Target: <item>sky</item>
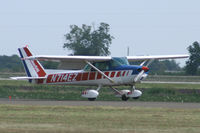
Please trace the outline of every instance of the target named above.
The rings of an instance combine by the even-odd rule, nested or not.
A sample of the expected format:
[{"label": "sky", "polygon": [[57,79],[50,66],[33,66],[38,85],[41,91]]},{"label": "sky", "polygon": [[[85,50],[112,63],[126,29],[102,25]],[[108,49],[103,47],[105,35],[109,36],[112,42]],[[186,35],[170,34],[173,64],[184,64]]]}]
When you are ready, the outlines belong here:
[{"label": "sky", "polygon": [[[0,55],[9,55],[18,54],[17,48],[28,45],[34,54],[46,55],[66,55],[71,53],[71,51],[62,48],[65,41],[64,35],[70,31],[69,25],[75,25],[81,26],[82,24],[93,25],[98,28],[99,23],[104,22],[110,24],[110,34],[115,37],[110,48],[111,56],[127,56],[127,47],[130,47],[130,55],[155,55],[178,54],[188,54],[187,47],[195,41],[200,41],[200,0],[117,0],[60,0],[0,0]],[[183,66],[185,61],[186,60],[178,60]]]}]

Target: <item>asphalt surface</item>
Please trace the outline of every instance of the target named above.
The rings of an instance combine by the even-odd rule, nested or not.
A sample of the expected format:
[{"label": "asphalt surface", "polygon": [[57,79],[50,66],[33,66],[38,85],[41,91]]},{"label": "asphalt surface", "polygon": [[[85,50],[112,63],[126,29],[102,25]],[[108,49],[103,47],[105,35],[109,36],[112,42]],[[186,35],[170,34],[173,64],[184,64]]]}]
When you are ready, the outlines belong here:
[{"label": "asphalt surface", "polygon": [[140,107],[157,108],[165,108],[190,109],[200,109],[200,103],[184,103],[166,102],[144,102],[126,101],[127,102],[121,101],[57,101],[39,100],[22,100],[10,99],[12,100],[6,99],[0,99],[0,104],[18,105],[29,105],[46,106],[103,106],[120,107]]}]

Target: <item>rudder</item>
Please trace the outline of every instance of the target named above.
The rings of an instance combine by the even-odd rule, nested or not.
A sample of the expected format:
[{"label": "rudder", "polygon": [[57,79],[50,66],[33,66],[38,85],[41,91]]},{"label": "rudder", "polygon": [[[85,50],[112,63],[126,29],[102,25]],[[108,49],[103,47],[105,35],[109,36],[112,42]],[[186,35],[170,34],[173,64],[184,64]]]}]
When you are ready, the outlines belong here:
[{"label": "rudder", "polygon": [[20,48],[18,49],[23,63],[26,73],[28,77],[45,77],[46,73],[43,67],[39,62],[38,60],[27,60],[24,58],[32,56],[32,54],[28,48],[29,47],[22,47],[24,48]]}]

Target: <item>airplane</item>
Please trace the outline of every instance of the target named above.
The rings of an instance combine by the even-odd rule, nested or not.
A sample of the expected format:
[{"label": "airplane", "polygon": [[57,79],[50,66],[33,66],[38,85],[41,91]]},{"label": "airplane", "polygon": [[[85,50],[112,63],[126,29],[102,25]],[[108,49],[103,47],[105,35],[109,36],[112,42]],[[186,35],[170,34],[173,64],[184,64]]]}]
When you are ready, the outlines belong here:
[{"label": "airplane", "polygon": [[[155,60],[160,59],[169,59],[188,58],[188,55],[167,55],[145,56],[131,56],[121,57],[99,56],[63,56],[41,55],[33,55],[27,46],[18,49],[27,77],[11,77],[12,79],[19,80],[27,80],[31,83],[39,84],[58,85],[56,84],[67,85],[80,85],[93,86],[97,86],[97,90],[93,89],[84,90],[81,95],[82,97],[86,98],[90,101],[94,101],[98,97],[100,89],[104,86],[109,86],[115,93],[116,97],[120,97],[123,101],[127,101],[129,98],[138,99],[142,95],[141,91],[136,89],[135,86],[136,83],[140,83],[143,80],[148,76],[149,70],[148,66]],[[64,62],[67,67],[67,70],[60,70],[44,69],[42,65],[41,65],[39,61],[57,61]],[[129,90],[119,90],[113,87],[121,85],[131,86]],[[141,61],[141,65],[130,65],[129,62],[133,62],[135,61]]]}]

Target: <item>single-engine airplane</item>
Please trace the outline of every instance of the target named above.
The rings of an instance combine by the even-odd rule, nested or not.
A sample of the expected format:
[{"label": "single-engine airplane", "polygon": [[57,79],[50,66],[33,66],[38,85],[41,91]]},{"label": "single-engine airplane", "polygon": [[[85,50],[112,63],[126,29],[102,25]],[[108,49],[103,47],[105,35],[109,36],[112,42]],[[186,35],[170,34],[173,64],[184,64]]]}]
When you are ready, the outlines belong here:
[{"label": "single-engine airplane", "polygon": [[[148,75],[149,70],[148,66],[150,65],[153,60],[160,59],[168,59],[187,58],[189,55],[172,55],[150,56],[131,56],[121,57],[99,56],[56,56],[42,55],[34,56],[30,51],[28,47],[18,48],[27,76],[28,77],[11,77],[12,79],[21,80],[29,80],[30,83],[43,84],[47,84],[51,85],[55,84],[70,85],[82,85],[97,86],[97,89],[84,90],[81,95],[82,97],[87,98],[91,101],[93,101],[97,98],[99,94],[99,90],[104,86],[108,86],[114,91],[116,96],[119,97],[124,101],[126,101],[130,98],[136,99],[143,95],[141,91],[135,89],[135,84],[145,79]],[[39,60],[46,61],[59,61],[64,62],[68,70],[58,70],[44,69],[42,65],[40,64]],[[118,90],[112,86],[118,86],[120,85],[127,85],[131,87],[130,90]],[[131,65],[128,63],[134,61],[142,61],[141,65]]]}]

